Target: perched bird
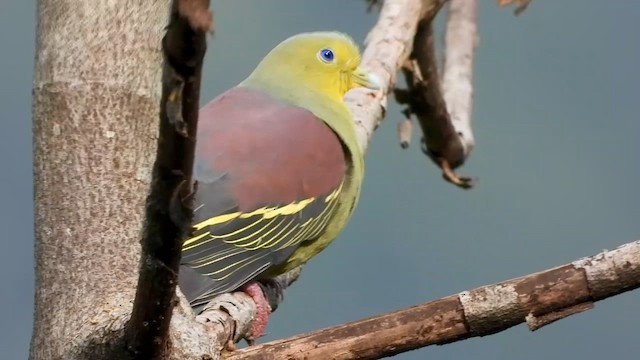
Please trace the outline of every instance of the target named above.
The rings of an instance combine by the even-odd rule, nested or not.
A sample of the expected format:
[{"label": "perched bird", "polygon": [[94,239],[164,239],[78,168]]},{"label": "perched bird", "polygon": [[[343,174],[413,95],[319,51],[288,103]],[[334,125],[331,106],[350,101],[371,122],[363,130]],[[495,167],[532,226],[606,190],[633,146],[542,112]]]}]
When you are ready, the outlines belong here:
[{"label": "perched bird", "polygon": [[259,312],[247,340],[261,336],[271,310],[258,281],[271,278],[303,264],[321,251],[335,239],[350,218],[359,197],[364,168],[363,158],[357,142],[353,118],[343,99],[346,92],[354,87],[380,88],[376,78],[360,68],[360,53],[353,40],[346,35],[335,32],[315,32],[295,35],[283,41],[267,54],[251,74],[237,86],[223,93],[200,109],[193,176],[197,183],[194,218],[191,237],[184,242],[179,286],[197,313],[218,294],[238,290],[244,291],[254,299]]}]

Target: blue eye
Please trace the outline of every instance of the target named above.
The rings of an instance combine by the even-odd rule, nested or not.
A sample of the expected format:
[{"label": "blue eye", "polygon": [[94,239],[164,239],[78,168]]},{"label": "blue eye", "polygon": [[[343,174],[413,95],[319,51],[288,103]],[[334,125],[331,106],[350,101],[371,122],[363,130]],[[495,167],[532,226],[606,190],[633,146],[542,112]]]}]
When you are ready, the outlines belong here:
[{"label": "blue eye", "polygon": [[334,58],[334,54],[332,50],[328,49],[323,49],[319,52],[319,56],[321,60],[328,63],[333,62]]}]

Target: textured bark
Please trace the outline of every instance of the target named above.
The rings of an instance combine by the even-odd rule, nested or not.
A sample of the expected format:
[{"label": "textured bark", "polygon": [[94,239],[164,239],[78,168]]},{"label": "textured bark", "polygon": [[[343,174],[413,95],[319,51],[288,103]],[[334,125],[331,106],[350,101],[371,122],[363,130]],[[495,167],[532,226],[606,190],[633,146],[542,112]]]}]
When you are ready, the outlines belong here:
[{"label": "textured bark", "polygon": [[640,287],[640,240],[608,251],[555,268],[496,284],[482,287],[405,309],[346,324],[256,346],[236,351],[225,356],[225,360],[261,359],[266,360],[286,359],[290,360],[315,359],[351,360],[377,359],[435,344],[444,344],[472,337],[484,336],[499,332],[525,322],[532,331],[565,317],[592,308],[594,302]]},{"label": "textured bark", "polygon": [[158,46],[167,14],[167,1],[148,2],[73,0],[39,0],[38,5],[37,45],[34,87],[33,118],[34,134],[36,291],[34,328],[30,359],[71,359],[88,343],[109,341],[125,319],[119,315],[129,311],[135,288],[140,250],[138,239],[144,211],[144,196],[148,187],[157,131],[161,55]]}]

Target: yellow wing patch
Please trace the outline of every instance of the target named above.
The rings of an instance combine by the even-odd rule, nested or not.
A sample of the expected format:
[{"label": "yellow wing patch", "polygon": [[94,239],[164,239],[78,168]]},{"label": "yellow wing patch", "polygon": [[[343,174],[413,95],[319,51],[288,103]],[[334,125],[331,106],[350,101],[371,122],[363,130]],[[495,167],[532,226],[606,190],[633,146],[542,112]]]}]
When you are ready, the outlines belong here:
[{"label": "yellow wing patch", "polygon": [[211,226],[229,221],[235,218],[249,218],[253,216],[260,215],[265,219],[270,219],[280,215],[287,215],[294,214],[303,210],[308,205],[316,199],[314,198],[309,198],[304,200],[279,207],[264,207],[248,213],[236,212],[234,213],[216,216],[201,222],[193,226],[195,230],[199,230],[207,226]]},{"label": "yellow wing patch", "polygon": [[[235,250],[231,255],[226,251],[218,251],[204,254],[195,261],[190,261],[191,267],[195,269],[206,267],[244,251],[252,251],[262,249],[271,249],[275,251],[296,245],[303,241],[317,236],[328,222],[336,207],[343,184],[342,182],[339,187],[329,194],[320,198],[313,197],[281,206],[265,207],[249,212],[235,212],[212,217],[193,225],[194,236],[184,242],[182,250],[188,252],[211,242],[220,241],[233,246]],[[216,233],[210,230],[217,225],[221,225],[237,219],[249,219],[254,220],[247,225],[239,227],[225,233]],[[313,216],[303,219],[303,210],[322,201],[321,211]],[[239,237],[243,232],[248,235]],[[220,269],[206,275],[219,272]]]},{"label": "yellow wing patch", "polygon": [[183,243],[183,264],[211,281],[210,285],[192,299],[192,306],[205,304],[217,294],[233,290],[264,272],[273,266],[277,266],[294,254],[299,244],[305,241],[318,238],[322,233],[338,207],[344,182],[328,195],[310,198],[279,206],[268,206],[249,212],[236,212],[214,216],[193,225],[193,235]]}]

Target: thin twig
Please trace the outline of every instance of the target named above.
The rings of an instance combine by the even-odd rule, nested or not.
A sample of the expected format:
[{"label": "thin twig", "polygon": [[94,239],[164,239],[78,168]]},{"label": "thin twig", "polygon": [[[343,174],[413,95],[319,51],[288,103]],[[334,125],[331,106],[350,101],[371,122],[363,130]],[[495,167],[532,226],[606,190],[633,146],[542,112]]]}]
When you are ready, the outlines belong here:
[{"label": "thin twig", "polygon": [[367,7],[366,8],[366,9],[368,13],[374,11],[374,10],[379,11],[381,8],[384,0],[366,0]]},{"label": "thin twig", "polygon": [[266,360],[286,359],[290,360],[305,359],[366,360],[379,359],[430,345],[450,343],[472,337],[485,336],[499,332],[524,322],[534,331],[557,320],[592,308],[594,302],[640,287],[640,240],[623,245],[613,251],[607,251],[561,266],[500,283],[482,287],[394,312],[240,350],[224,355],[225,360],[261,359]]},{"label": "thin twig", "polygon": [[516,7],[514,10],[514,15],[518,16],[520,15],[525,11],[532,1],[533,0],[497,0],[497,4],[501,7],[505,7],[511,5],[515,5]]},{"label": "thin twig", "polygon": [[407,108],[403,113],[405,116],[405,118],[399,121],[397,126],[397,130],[398,138],[401,148],[406,149],[410,146],[411,139],[413,131],[413,120],[411,112]]},{"label": "thin twig", "polygon": [[193,212],[191,203],[193,191],[191,176],[193,164],[197,127],[202,60],[206,51],[206,33],[212,29],[212,19],[208,0],[174,0],[172,7],[169,24],[162,44],[165,57],[158,143],[150,193],[147,198],[146,215],[141,243],[142,249],[140,272],[131,318],[126,327],[125,343],[127,349],[134,359],[162,359],[167,349],[168,330],[174,306],[178,303],[175,293],[182,243],[190,224]]}]

